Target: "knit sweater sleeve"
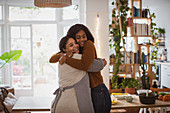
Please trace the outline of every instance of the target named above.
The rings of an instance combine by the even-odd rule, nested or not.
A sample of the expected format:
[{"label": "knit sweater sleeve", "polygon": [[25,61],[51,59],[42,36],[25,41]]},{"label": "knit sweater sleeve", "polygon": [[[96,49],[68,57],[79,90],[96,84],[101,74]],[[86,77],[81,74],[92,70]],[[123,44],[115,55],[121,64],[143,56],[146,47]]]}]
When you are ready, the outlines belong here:
[{"label": "knit sweater sleeve", "polygon": [[55,63],[58,62],[60,58],[60,53],[62,52],[59,52],[55,54],[50,58],[49,62],[51,63]]},{"label": "knit sweater sleeve", "polygon": [[74,68],[81,70],[86,71],[89,69],[92,64],[94,59],[95,59],[95,49],[94,45],[92,41],[88,40],[85,44],[84,49],[83,47],[83,52],[81,60],[71,58],[67,57],[66,60],[66,62],[64,62]]}]

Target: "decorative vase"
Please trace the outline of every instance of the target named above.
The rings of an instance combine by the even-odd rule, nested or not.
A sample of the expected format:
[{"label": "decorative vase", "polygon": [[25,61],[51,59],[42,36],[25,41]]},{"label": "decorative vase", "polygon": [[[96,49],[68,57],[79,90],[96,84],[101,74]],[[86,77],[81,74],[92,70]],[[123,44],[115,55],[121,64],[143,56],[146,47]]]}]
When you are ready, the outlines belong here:
[{"label": "decorative vase", "polygon": [[127,102],[131,103],[133,99],[133,97],[131,96],[126,96],[125,98]]}]

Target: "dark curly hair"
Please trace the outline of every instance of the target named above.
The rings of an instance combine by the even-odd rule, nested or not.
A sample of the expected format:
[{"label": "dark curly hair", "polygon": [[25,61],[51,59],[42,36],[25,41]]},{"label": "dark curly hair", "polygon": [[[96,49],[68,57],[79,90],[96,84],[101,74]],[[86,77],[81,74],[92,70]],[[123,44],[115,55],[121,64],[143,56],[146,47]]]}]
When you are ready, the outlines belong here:
[{"label": "dark curly hair", "polygon": [[[68,36],[63,37],[60,41],[59,44],[59,48],[61,52],[65,53],[66,52],[62,49],[66,49],[66,44],[69,39],[72,38],[72,37],[71,37],[67,35]],[[73,39],[74,39],[75,38],[73,38]]]},{"label": "dark curly hair", "polygon": [[81,24],[76,24],[72,26],[71,26],[67,33],[68,36],[73,37],[76,41],[75,35],[81,30],[82,30],[86,33],[87,39],[87,40],[91,40],[94,44],[94,38],[89,30],[85,25]]}]

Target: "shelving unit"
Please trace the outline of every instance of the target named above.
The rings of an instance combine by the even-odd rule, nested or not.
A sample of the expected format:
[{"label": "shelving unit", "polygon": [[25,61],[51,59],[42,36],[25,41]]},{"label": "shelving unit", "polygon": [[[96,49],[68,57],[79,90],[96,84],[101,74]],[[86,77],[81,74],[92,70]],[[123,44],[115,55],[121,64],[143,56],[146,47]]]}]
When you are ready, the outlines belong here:
[{"label": "shelving unit", "polygon": [[[147,75],[146,76],[150,78],[150,84],[152,84],[152,79],[154,78],[154,74],[152,71],[152,64],[150,64],[150,57],[149,59],[150,53],[150,47],[154,45],[148,42],[143,41],[143,43],[139,43],[139,39],[143,37],[148,38],[148,40],[152,38],[151,33],[151,18],[142,17],[142,0],[129,0],[129,8],[130,6],[128,21],[129,19],[127,28],[128,30],[127,39],[128,41],[128,38],[133,38],[133,44],[131,52],[128,53],[132,55],[131,56],[129,59],[125,54],[124,57],[127,61],[125,61],[125,63],[120,65],[119,72],[120,76],[122,73],[124,77],[125,76],[129,74],[132,78],[137,78],[141,77],[142,72],[141,71],[139,61],[141,58],[142,52],[144,52],[146,57],[146,59],[147,71],[146,70]],[[110,67],[111,65],[114,69],[114,64],[110,64]],[[112,73],[114,72],[109,72]],[[112,26],[114,26],[113,24]]]}]

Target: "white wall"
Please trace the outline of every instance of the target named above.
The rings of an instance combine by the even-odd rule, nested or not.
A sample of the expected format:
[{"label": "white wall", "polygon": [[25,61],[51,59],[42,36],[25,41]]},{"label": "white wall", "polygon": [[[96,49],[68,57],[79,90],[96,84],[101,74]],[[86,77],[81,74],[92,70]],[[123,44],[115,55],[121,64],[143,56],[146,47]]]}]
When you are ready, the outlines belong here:
[{"label": "white wall", "polygon": [[109,7],[108,0],[86,0],[86,24],[92,33],[95,38],[96,51],[99,49],[96,37],[97,18],[97,14],[99,15],[99,19],[100,21],[99,26],[99,30],[98,37],[99,35],[100,52],[100,57],[98,54],[98,57],[106,59],[108,64],[106,66],[102,71],[102,75],[105,83],[108,88],[109,86]]},{"label": "white wall", "polygon": [[166,31],[165,36],[166,37],[165,44],[165,48],[167,48],[167,54],[168,52],[167,57],[168,61],[170,61],[170,20],[169,22],[170,18],[170,12],[169,14],[170,8],[170,0],[160,0],[162,1],[158,0],[160,1],[156,0],[143,0],[143,5],[144,7],[148,7],[150,9],[151,13],[155,13],[156,17],[154,20],[154,21],[157,25],[157,27],[165,28],[165,33]]}]

